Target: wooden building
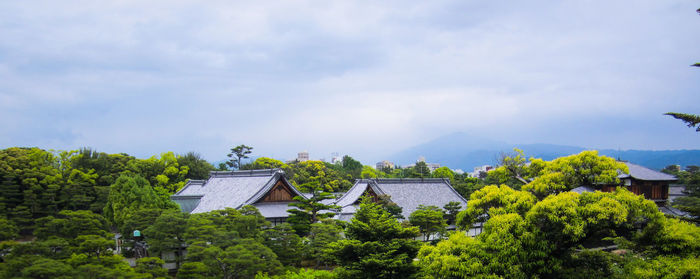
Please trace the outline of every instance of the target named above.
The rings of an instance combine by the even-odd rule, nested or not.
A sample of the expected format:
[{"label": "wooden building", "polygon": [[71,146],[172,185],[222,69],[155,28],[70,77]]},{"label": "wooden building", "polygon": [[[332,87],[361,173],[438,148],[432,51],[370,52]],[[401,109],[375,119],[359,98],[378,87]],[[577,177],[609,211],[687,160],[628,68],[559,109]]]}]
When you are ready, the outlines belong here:
[{"label": "wooden building", "polygon": [[183,211],[189,213],[200,213],[229,208],[239,209],[246,205],[251,205],[257,208],[264,217],[274,225],[284,222],[288,216],[289,203],[293,201],[294,196],[303,196],[284,176],[284,172],[279,169],[270,169],[266,170],[226,171],[212,171],[208,180],[191,180],[179,191],[170,198],[179,204]]}]

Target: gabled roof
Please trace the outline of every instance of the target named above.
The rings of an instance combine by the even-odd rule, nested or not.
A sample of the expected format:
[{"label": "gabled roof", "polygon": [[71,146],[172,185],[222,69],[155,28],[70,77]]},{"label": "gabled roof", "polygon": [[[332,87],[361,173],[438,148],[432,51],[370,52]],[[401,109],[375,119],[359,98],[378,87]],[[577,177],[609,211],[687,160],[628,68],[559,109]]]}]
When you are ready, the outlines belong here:
[{"label": "gabled roof", "polygon": [[629,169],[629,174],[622,174],[617,177],[620,179],[627,178],[631,177],[639,180],[656,181],[675,181],[678,179],[674,176],[647,168],[642,166],[627,162],[624,162]]},{"label": "gabled roof", "polygon": [[463,209],[466,208],[467,200],[465,199],[454,190],[447,179],[437,178],[431,178],[425,179],[418,178],[414,179],[361,179],[356,181],[355,185],[344,195],[337,200],[336,205],[342,206],[342,212],[355,212],[352,206],[365,192],[369,186],[377,195],[388,195],[392,201],[402,208],[402,215],[408,217],[419,205],[434,206],[441,208],[446,204],[453,201],[460,203]]},{"label": "gabled roof", "polygon": [[[205,181],[190,180],[184,187],[170,198],[177,202],[181,207],[183,211],[193,213],[200,213],[223,209],[228,207],[238,209],[246,205],[250,205],[255,203],[265,196],[276,183],[281,180],[297,195],[303,195],[299,191],[288,182],[284,177],[284,172],[281,169],[230,171],[223,172],[219,171],[210,173],[210,178]],[[262,216],[271,217],[279,217],[277,216],[268,216],[264,214]],[[273,210],[274,213],[280,210]],[[197,199],[198,203],[194,204]]]}]

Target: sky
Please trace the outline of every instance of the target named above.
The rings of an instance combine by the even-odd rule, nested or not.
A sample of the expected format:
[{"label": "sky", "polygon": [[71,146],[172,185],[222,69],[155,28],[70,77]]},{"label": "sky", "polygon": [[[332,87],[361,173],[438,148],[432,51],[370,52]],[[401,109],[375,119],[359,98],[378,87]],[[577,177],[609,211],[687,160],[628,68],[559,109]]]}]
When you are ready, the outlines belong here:
[{"label": "sky", "polygon": [[15,146],[36,146],[46,149],[68,150],[86,147],[109,153],[126,153],[143,158],[169,151],[180,153],[195,151],[211,162],[225,159],[229,149],[242,143],[254,147],[252,155],[292,160],[298,151],[308,151],[311,158],[329,158],[331,153],[347,154],[369,165],[401,150],[457,131],[512,143],[546,143],[598,148],[660,150],[679,149],[700,149],[700,133],[663,114],[668,111],[700,114],[700,68],[688,66],[700,60],[700,4],[691,0],[581,1],[94,1],[0,1],[0,148]]}]

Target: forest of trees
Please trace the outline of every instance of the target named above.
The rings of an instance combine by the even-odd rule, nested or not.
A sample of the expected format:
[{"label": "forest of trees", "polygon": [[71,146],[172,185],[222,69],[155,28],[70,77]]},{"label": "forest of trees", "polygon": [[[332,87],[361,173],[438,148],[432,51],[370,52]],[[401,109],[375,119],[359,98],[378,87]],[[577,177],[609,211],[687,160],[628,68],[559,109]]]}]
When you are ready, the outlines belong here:
[{"label": "forest of trees", "polygon": [[[444,167],[431,172],[423,162],[412,168],[375,170],[346,155],[339,164],[313,161],[287,163],[263,156],[248,163],[242,161],[253,148],[247,146],[237,150],[232,149],[231,164],[214,167],[195,153],[177,154],[168,152],[144,160],[125,154],[107,154],[88,149],[69,151],[49,151],[36,148],[9,148],[0,151],[0,278],[473,278],[585,278],[595,276],[606,278],[696,278],[700,272],[700,232],[696,219],[680,220],[663,215],[654,203],[621,188],[611,194],[601,192],[578,194],[568,190],[581,185],[616,184],[618,171],[627,172],[625,165],[591,151],[549,161],[526,157],[521,151],[503,156],[499,167],[479,178],[470,178]],[[273,226],[252,206],[193,214],[183,213],[168,197],[184,186],[188,179],[206,179],[210,171],[228,168],[245,169],[281,168],[295,187],[312,194],[309,200],[298,198],[290,208],[290,223]],[[352,221],[346,223],[335,220],[321,201],[350,188],[357,178],[402,178],[407,177],[440,177],[449,179],[456,190],[470,201],[466,209],[450,203],[443,207],[423,206],[409,216],[401,216],[400,210],[386,198],[375,204],[370,198],[363,199]],[[689,166],[684,169],[669,167],[663,171],[676,175],[688,186],[689,198],[678,202],[678,207],[697,215],[700,174],[697,167]],[[146,243],[149,257],[139,257],[133,267],[124,259],[136,257],[139,243]],[[483,232],[474,238],[463,233],[476,223],[483,223]],[[122,249],[116,252],[114,236],[121,235]],[[176,269],[170,271],[163,268],[165,262],[173,263]],[[447,225],[456,225],[457,231],[447,232]],[[143,236],[133,236],[137,229]]]}]

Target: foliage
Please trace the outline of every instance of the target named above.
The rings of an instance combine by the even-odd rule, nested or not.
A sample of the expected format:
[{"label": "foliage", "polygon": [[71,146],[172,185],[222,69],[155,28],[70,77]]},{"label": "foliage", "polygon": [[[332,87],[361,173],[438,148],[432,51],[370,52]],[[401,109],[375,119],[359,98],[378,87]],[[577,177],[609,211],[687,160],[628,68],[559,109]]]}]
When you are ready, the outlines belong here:
[{"label": "foliage", "polygon": [[288,271],[284,274],[280,275],[269,276],[268,274],[257,274],[255,279],[332,279],[337,277],[330,271],[323,270],[305,269],[301,269],[296,272]]},{"label": "foliage", "polygon": [[451,201],[444,205],[443,209],[445,220],[448,226],[449,225],[454,225],[457,217],[457,215],[462,207],[460,203],[455,201]]},{"label": "foliage", "polygon": [[135,271],[142,274],[149,274],[153,278],[165,278],[168,274],[168,270],[162,267],[165,262],[161,259],[157,257],[145,257],[137,259],[136,264]]},{"label": "foliage", "polygon": [[147,180],[139,176],[132,177],[124,175],[118,178],[110,187],[110,192],[107,204],[105,207],[104,212],[109,221],[119,227],[123,226],[125,222],[132,218],[134,213],[141,209],[151,208],[156,209],[178,209],[177,205],[170,200],[168,196],[157,193],[150,185]]},{"label": "foliage", "polygon": [[527,192],[514,190],[506,185],[498,186],[494,185],[484,187],[480,190],[473,193],[470,197],[468,205],[466,209],[457,214],[457,226],[463,229],[468,229],[473,224],[479,222],[484,222],[494,215],[510,213],[517,213],[523,215],[537,202],[535,196]]},{"label": "foliage", "polygon": [[410,176],[414,178],[421,178],[430,177],[431,173],[429,168],[425,162],[419,160],[411,170],[411,172]]},{"label": "foliage", "polygon": [[358,161],[347,155],[344,155],[341,162],[342,169],[345,173],[349,174],[351,179],[358,179],[361,177],[361,173],[363,170],[363,165]]},{"label": "foliage", "polygon": [[474,193],[465,211],[459,213],[458,223],[469,224],[475,220],[485,221],[482,233],[473,239],[457,232],[435,246],[425,246],[420,250],[418,262],[426,276],[438,278],[495,277],[520,278],[530,277],[579,278],[584,275],[598,275],[602,277],[627,278],[633,273],[646,274],[650,269],[645,267],[638,271],[639,262],[628,260],[606,252],[581,249],[585,247],[597,247],[611,245],[610,239],[616,239],[618,243],[629,242],[625,247],[632,249],[632,253],[662,258],[671,255],[680,256],[684,259],[697,258],[700,244],[700,228],[682,221],[667,218],[659,212],[654,203],[621,187],[612,193],[597,192],[580,194],[568,192],[548,196],[538,202],[529,192],[513,190],[506,186],[488,186]]},{"label": "foliage", "polygon": [[55,216],[44,217],[37,220],[37,228],[33,234],[40,240],[46,240],[52,237],[57,237],[67,239],[73,244],[79,243],[76,239],[77,236],[86,235],[95,235],[103,237],[111,237],[111,233],[109,233],[109,228],[106,221],[102,216],[86,210],[75,211],[63,210]]},{"label": "foliage", "polygon": [[448,178],[450,182],[454,181],[455,175],[455,174],[452,170],[447,167],[443,166],[443,167],[438,168],[432,173],[432,177],[437,178]]},{"label": "foliage", "polygon": [[685,185],[685,193],[687,196],[677,198],[673,201],[672,205],[677,208],[689,213],[693,216],[696,223],[700,223],[700,167],[696,166],[687,166],[684,170],[680,170],[680,166],[674,165],[672,166],[668,166],[661,171],[663,172],[671,174],[678,178],[678,184]]},{"label": "foliage", "polygon": [[171,211],[166,211],[159,215],[149,227],[142,228],[142,233],[149,246],[149,250],[152,255],[159,255],[163,252],[173,251],[177,252],[175,261],[178,268],[182,260],[180,255],[183,245],[185,242],[185,233],[188,223],[187,223],[189,215],[179,211],[173,210]]},{"label": "foliage", "polygon": [[[290,207],[295,207],[288,210],[289,214],[287,221],[291,223],[294,229],[299,235],[304,236],[308,234],[310,229],[310,225],[326,218],[331,218],[336,214],[332,211],[337,210],[337,206],[323,202],[323,201],[336,198],[331,193],[327,192],[330,188],[325,185],[329,182],[323,171],[318,171],[316,176],[312,177],[305,183],[299,186],[300,191],[310,194],[310,197],[296,196],[292,199],[295,201],[289,204]],[[315,164],[317,167],[321,164]]]},{"label": "foliage", "polygon": [[281,263],[286,266],[298,266],[302,258],[304,251],[304,246],[301,238],[297,235],[292,227],[289,223],[284,223],[268,229],[263,232],[263,244],[269,248],[274,252]]},{"label": "foliage", "polygon": [[[300,187],[305,184],[310,183],[319,183],[325,187],[325,190],[330,192],[337,191],[344,191],[350,188],[354,183],[350,181],[353,179],[351,174],[344,173],[343,169],[331,164],[319,161],[304,161],[306,162],[295,163],[289,166],[293,169],[293,175],[291,182]],[[358,178],[360,177],[360,173],[358,171]]]},{"label": "foliage", "polygon": [[197,179],[195,180],[208,179],[210,172],[215,170],[215,167],[201,157],[198,153],[192,152],[185,153],[187,154],[177,156],[177,163],[181,166],[187,167],[189,172],[185,175],[185,179]]},{"label": "foliage", "polygon": [[273,274],[280,272],[282,267],[274,252],[260,243],[252,239],[237,239],[235,244],[224,249],[217,246],[207,244],[203,242],[197,242],[188,247],[188,259],[192,261],[203,263],[208,269],[207,275],[213,277],[229,279],[246,278],[252,278],[259,272],[265,272]]},{"label": "foliage", "polygon": [[688,127],[692,128],[696,126],[698,126],[696,130],[696,131],[700,132],[700,126],[697,125],[700,124],[700,115],[689,114],[683,113],[668,112],[663,115],[668,115],[680,120],[684,122]]},{"label": "foliage", "polygon": [[409,220],[411,224],[418,227],[421,234],[423,234],[424,241],[429,241],[431,236],[437,233],[443,235],[446,231],[447,224],[442,210],[436,206],[429,206],[419,205],[417,209],[409,215]]},{"label": "foliage", "polygon": [[[618,162],[612,158],[604,156],[598,156],[597,151],[584,151],[579,154],[558,158],[550,162],[543,162],[544,166],[537,177],[527,184],[523,186],[523,190],[532,192],[541,199],[550,194],[555,194],[567,191],[579,186],[594,185],[610,185],[619,183],[618,172],[629,173],[628,168],[624,163]],[[531,164],[530,168],[534,168]]]},{"label": "foliage", "polygon": [[325,266],[333,260],[326,252],[329,244],[340,240],[343,230],[336,220],[325,220],[321,222],[312,224],[308,238],[308,253],[307,258],[312,260],[317,268],[321,263]]},{"label": "foliage", "polygon": [[13,222],[6,219],[0,217],[0,241],[10,240],[15,239],[18,235],[19,230],[15,224]]},{"label": "foliage", "polygon": [[453,187],[461,196],[465,198],[469,198],[471,194],[487,185],[479,178],[469,177],[464,177],[462,178],[457,178],[453,180]]},{"label": "foliage", "polygon": [[363,197],[360,206],[346,230],[347,239],[332,243],[327,250],[342,267],[338,272],[339,278],[413,278],[418,269],[412,263],[420,245],[419,241],[411,239],[419,234],[417,227],[404,227],[385,210],[379,205],[372,202],[368,197]]},{"label": "foliage", "polygon": [[226,162],[227,165],[232,168],[236,169],[240,169],[241,165],[241,159],[249,158],[248,154],[251,154],[252,152],[253,147],[247,146],[243,144],[237,146],[233,148],[231,148],[231,152],[226,155],[231,159]]}]

